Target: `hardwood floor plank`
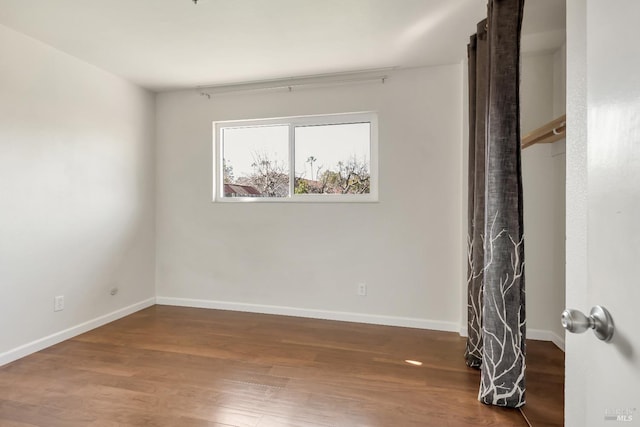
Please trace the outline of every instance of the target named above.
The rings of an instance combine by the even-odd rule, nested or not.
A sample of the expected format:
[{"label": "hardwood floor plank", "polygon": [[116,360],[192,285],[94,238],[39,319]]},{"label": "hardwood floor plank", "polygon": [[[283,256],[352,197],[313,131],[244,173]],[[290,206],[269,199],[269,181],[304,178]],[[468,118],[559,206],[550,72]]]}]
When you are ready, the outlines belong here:
[{"label": "hardwood floor plank", "polygon": [[549,342],[535,341],[528,341],[527,346],[528,356],[527,368],[528,372],[527,391],[527,405],[521,409],[533,425],[546,427],[557,426],[563,426],[564,422],[564,353],[553,344]]},{"label": "hardwood floor plank", "polygon": [[[0,368],[0,425],[9,427],[106,426],[213,426],[225,427],[318,426],[370,427],[403,426],[527,426],[521,412],[482,405],[477,399],[479,372],[463,365],[464,339],[453,333],[257,314],[161,306],[154,306],[19,360]],[[528,417],[546,425],[562,425],[563,360],[561,352],[545,343],[532,342],[529,348],[529,392]],[[405,363],[407,359],[421,361],[421,367]]]}]

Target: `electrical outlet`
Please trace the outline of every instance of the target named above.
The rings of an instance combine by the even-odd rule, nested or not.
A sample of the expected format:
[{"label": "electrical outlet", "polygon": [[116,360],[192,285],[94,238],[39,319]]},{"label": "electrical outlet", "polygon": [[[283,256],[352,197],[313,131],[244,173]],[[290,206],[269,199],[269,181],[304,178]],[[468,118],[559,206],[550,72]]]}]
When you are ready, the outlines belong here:
[{"label": "electrical outlet", "polygon": [[357,294],[360,296],[366,296],[367,294],[367,287],[365,283],[359,283],[357,287]]},{"label": "electrical outlet", "polygon": [[54,312],[60,311],[64,310],[64,296],[56,296],[54,299]]},{"label": "electrical outlet", "polygon": [[119,289],[117,287],[113,287],[110,291],[110,295],[114,296],[118,293]]}]

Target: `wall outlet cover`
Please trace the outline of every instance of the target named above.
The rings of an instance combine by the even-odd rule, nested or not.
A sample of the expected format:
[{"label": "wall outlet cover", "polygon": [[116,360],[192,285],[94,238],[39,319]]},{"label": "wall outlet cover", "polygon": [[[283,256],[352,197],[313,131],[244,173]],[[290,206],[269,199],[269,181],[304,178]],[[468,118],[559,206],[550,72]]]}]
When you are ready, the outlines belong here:
[{"label": "wall outlet cover", "polygon": [[64,296],[56,296],[54,299],[54,312],[61,311],[64,309]]},{"label": "wall outlet cover", "polygon": [[357,294],[360,296],[366,296],[367,294],[367,287],[365,283],[359,283],[357,289]]}]

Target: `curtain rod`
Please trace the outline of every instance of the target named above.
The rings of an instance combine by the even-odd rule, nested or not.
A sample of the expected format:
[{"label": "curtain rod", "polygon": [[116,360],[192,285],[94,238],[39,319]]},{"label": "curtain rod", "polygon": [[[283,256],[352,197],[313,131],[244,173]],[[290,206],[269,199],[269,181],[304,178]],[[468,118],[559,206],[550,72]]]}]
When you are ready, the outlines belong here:
[{"label": "curtain rod", "polygon": [[294,89],[348,84],[355,83],[363,83],[380,81],[382,84],[389,78],[389,74],[395,67],[387,68],[365,70],[360,71],[304,76],[279,79],[264,80],[224,85],[198,86],[196,89],[201,95],[209,98],[213,95],[253,91],[282,90],[294,91]]}]

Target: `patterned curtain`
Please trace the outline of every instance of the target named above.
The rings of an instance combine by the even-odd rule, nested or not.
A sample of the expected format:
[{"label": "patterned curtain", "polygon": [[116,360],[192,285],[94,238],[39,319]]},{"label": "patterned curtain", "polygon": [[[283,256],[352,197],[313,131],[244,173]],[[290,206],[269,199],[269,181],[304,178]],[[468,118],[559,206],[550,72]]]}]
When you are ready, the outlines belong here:
[{"label": "patterned curtain", "polygon": [[485,204],[485,165],[486,143],[487,82],[488,66],[487,33],[486,28],[488,20],[484,20],[478,24],[477,34],[471,37],[471,41],[468,48],[469,58],[469,105],[470,109],[469,146],[469,193],[468,282],[468,336],[465,357],[467,365],[474,368],[480,368],[482,360],[482,313],[484,258],[484,249],[483,245]]},{"label": "patterned curtain", "polygon": [[481,376],[479,399],[482,403],[511,407],[521,407],[525,402],[525,339],[526,333],[522,194],[519,95],[520,37],[524,0],[489,0],[488,19],[478,24],[478,33],[472,37],[468,48],[469,58],[470,145],[469,150],[469,245],[468,290],[468,336],[465,358],[468,366],[480,368]]}]

